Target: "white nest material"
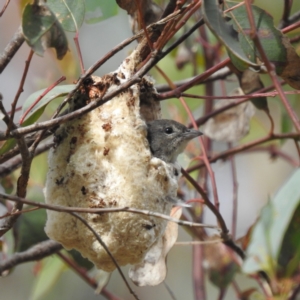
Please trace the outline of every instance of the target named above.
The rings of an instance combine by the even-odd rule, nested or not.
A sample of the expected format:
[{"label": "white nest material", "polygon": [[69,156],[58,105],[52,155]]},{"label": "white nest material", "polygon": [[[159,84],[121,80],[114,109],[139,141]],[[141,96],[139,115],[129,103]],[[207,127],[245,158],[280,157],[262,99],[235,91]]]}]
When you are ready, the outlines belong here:
[{"label": "white nest material", "polygon": [[[49,153],[49,171],[47,177],[45,192],[46,203],[70,207],[91,208],[106,208],[110,207],[119,208],[127,207],[147,210],[169,215],[173,205],[165,200],[166,195],[176,197],[178,172],[173,165],[169,165],[157,158],[152,158],[146,137],[147,133],[144,119],[140,113],[140,94],[142,84],[136,84],[103,105],[89,113],[61,126],[56,133],[59,142]],[[168,221],[156,217],[126,212],[96,214],[88,213],[80,213],[99,235],[115,258],[119,265],[134,264],[141,263],[149,250],[161,239]],[[69,214],[48,210],[45,231],[50,238],[59,242],[67,249],[74,248],[95,264],[97,268],[112,272],[116,266],[90,230],[79,220]],[[133,72],[134,63],[132,58],[126,60],[116,72],[94,80],[93,87],[90,91],[89,98],[99,97],[104,86],[108,87],[108,91],[118,88],[118,85],[128,79]],[[143,84],[153,85],[145,78]],[[159,108],[154,114],[159,115]]]}]

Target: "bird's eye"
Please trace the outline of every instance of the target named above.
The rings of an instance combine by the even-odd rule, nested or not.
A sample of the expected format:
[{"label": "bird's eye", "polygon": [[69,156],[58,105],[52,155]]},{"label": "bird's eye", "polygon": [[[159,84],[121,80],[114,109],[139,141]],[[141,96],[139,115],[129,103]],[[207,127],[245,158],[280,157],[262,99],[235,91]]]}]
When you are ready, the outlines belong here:
[{"label": "bird's eye", "polygon": [[173,128],[171,127],[166,127],[165,129],[165,133],[169,134],[173,133]]}]

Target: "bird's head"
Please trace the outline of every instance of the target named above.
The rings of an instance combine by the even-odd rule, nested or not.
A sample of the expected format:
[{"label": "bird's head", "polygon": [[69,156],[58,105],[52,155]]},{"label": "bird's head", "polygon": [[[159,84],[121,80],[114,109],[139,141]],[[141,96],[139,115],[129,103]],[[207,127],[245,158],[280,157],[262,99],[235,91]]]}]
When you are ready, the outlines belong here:
[{"label": "bird's head", "polygon": [[184,125],[172,120],[162,119],[160,120],[155,120],[151,122],[147,123],[147,136],[152,154],[168,163],[173,163],[176,161],[177,157],[185,148],[188,142],[192,139],[203,134],[201,132],[193,129],[189,129]]}]

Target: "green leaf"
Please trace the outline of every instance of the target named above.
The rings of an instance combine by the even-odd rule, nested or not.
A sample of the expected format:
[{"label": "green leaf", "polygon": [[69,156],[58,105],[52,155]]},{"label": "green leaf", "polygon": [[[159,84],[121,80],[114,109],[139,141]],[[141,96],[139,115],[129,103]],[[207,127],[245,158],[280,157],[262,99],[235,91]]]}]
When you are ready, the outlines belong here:
[{"label": "green leaf", "polygon": [[47,5],[26,4],[22,18],[22,28],[24,36],[26,40],[30,47],[34,50],[37,55],[43,56],[44,51],[48,48],[55,48],[58,59],[62,59],[68,50],[68,44],[66,36],[60,24],[56,18]]},{"label": "green leaf", "polygon": [[86,0],[86,13],[85,22],[88,24],[93,24],[104,20],[114,16],[117,15],[118,11],[118,6],[116,2],[117,1],[108,1],[90,0]]},{"label": "green leaf", "polygon": [[50,291],[58,280],[63,271],[65,271],[67,268],[65,264],[61,259],[56,256],[52,256],[43,260],[43,265],[41,271],[39,272],[35,282],[31,293],[30,300],[39,300],[44,299],[45,295]]},{"label": "green leaf", "polygon": [[[282,40],[283,35],[278,29],[274,27],[273,17],[260,8],[254,5],[251,5],[257,34],[268,59],[275,65],[277,74],[280,74],[287,59],[287,52]],[[227,14],[232,19],[228,23],[232,25],[234,30],[238,36],[239,43],[245,55],[253,62],[257,61],[257,57],[262,60],[259,53],[256,48],[253,41],[249,35],[251,28],[245,6],[239,6]],[[225,8],[231,8],[239,2],[237,2],[226,1]]]},{"label": "green leaf", "polygon": [[281,118],[281,132],[284,133],[290,133],[292,129],[292,123],[290,117],[287,113],[283,112]]},{"label": "green leaf", "polygon": [[[36,122],[40,117],[43,113],[47,105],[52,101],[58,98],[66,96],[67,94],[75,88],[75,85],[61,85],[55,87],[49,92],[30,110],[21,126],[24,127],[32,124]],[[26,99],[23,105],[22,110],[22,116],[27,110],[38,98],[46,89],[43,89],[32,94]],[[0,149],[0,156],[12,149],[16,145],[16,141],[13,137],[4,143]]]},{"label": "green leaf", "polygon": [[204,20],[213,33],[218,37],[227,49],[231,58],[235,58],[237,62],[233,62],[238,69],[242,71],[246,70],[249,66],[257,69],[261,69],[259,65],[255,63],[255,60],[248,58],[245,54],[237,37],[237,34],[228,23],[226,23],[223,17],[221,12],[218,7],[216,0],[203,0],[202,8]]},{"label": "green leaf", "polygon": [[47,0],[47,4],[58,20],[62,26],[64,30],[73,32],[77,31],[81,27],[84,20],[85,12],[85,0]]},{"label": "green leaf", "polygon": [[284,277],[289,278],[295,275],[295,271],[297,271],[299,267],[300,261],[300,241],[299,237],[300,227],[300,206],[299,204],[293,216],[289,226],[285,234],[280,251],[278,259],[278,264],[279,264],[277,272],[277,277]]},{"label": "green leaf", "polygon": [[[41,116],[44,111],[45,108],[52,100],[65,96],[75,88],[75,85],[60,85],[55,87],[44,96],[30,111],[27,115],[25,119],[25,122],[23,122],[22,126],[26,126],[32,124]],[[42,90],[38,91],[30,95],[25,101],[22,108],[22,113],[23,115],[46,89]]]},{"label": "green leaf", "polygon": [[260,217],[254,227],[249,246],[247,250],[247,258],[244,263],[243,268],[244,272],[252,274],[262,270],[271,275],[278,270],[278,265],[276,265],[280,254],[287,230],[287,229],[293,221],[293,216],[299,205],[300,199],[300,169],[298,169],[281,188],[274,198],[263,209]]},{"label": "green leaf", "polygon": [[7,152],[11,149],[16,145],[16,140],[14,138],[10,138],[12,139],[9,139],[4,143],[0,149],[0,155],[2,155]]}]

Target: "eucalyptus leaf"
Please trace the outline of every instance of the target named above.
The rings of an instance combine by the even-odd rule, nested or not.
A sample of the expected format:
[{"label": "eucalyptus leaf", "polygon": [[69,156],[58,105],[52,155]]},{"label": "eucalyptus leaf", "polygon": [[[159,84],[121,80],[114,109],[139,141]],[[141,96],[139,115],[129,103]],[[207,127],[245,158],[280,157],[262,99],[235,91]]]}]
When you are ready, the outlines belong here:
[{"label": "eucalyptus leaf", "polygon": [[233,57],[237,60],[234,64],[239,70],[243,71],[249,67],[252,67],[259,70],[260,66],[252,59],[252,60],[248,58],[240,44],[237,33],[225,20],[222,15],[222,13],[219,8],[216,0],[203,0],[202,6],[203,16],[206,24],[216,36],[224,45],[228,51],[231,58]]},{"label": "eucalyptus leaf", "polygon": [[30,297],[31,300],[39,300],[44,299],[47,294],[53,287],[59,279],[61,275],[67,268],[64,262],[57,256],[51,256],[43,260],[42,268],[41,269],[36,277]]},{"label": "eucalyptus leaf", "polygon": [[59,22],[54,15],[47,5],[27,4],[25,7],[22,17],[22,28],[24,36],[29,46],[34,50],[37,55],[43,56],[44,51],[48,48],[55,48],[58,59],[62,59],[68,50],[68,44],[66,36]]},{"label": "eucalyptus leaf", "polygon": [[[275,196],[263,209],[259,219],[254,227],[249,246],[247,250],[247,258],[244,263],[243,268],[244,272],[252,274],[262,270],[271,275],[278,270],[277,262],[280,255],[287,230],[290,225],[293,221],[293,216],[299,205],[300,199],[300,169],[298,169],[281,188]],[[294,250],[299,252],[299,249]]]},{"label": "eucalyptus leaf", "polygon": [[[251,6],[254,19],[256,31],[267,57],[275,66],[278,74],[282,72],[282,68],[287,59],[286,49],[282,42],[282,33],[274,26],[273,17],[262,9],[254,5]],[[255,46],[253,41],[250,36],[251,27],[245,6],[240,6],[227,13],[230,20],[228,24],[232,25],[233,29],[238,37],[239,43],[245,55],[253,62],[257,61],[257,59],[262,60],[258,51]],[[225,8],[230,8],[237,4],[237,2],[226,1]]]},{"label": "eucalyptus leaf", "polygon": [[[24,126],[29,125],[35,122],[42,114],[45,108],[52,100],[65,96],[75,88],[75,85],[60,85],[55,87],[44,96],[30,111],[27,115],[25,119],[25,121],[22,125]],[[30,95],[25,101],[22,108],[22,114],[24,114],[32,105],[38,98],[46,89],[44,89],[36,92]]]},{"label": "eucalyptus leaf", "polygon": [[277,277],[281,277],[290,278],[298,273],[298,270],[300,262],[300,241],[299,237],[300,227],[300,206],[299,204],[287,229],[281,246],[280,253],[278,259],[278,268],[276,273]]},{"label": "eucalyptus leaf", "polygon": [[291,119],[289,115],[284,111],[283,110],[281,117],[281,132],[284,133],[290,133],[292,129],[293,128]]},{"label": "eucalyptus leaf", "polygon": [[73,32],[77,31],[81,27],[84,20],[85,14],[85,0],[48,0],[47,3],[48,6],[55,15],[58,20],[62,26],[64,30]]},{"label": "eucalyptus leaf", "polygon": [[11,138],[6,141],[5,142],[1,147],[0,150],[0,155],[2,155],[9,151],[11,149],[16,145],[16,139],[12,138]]}]

